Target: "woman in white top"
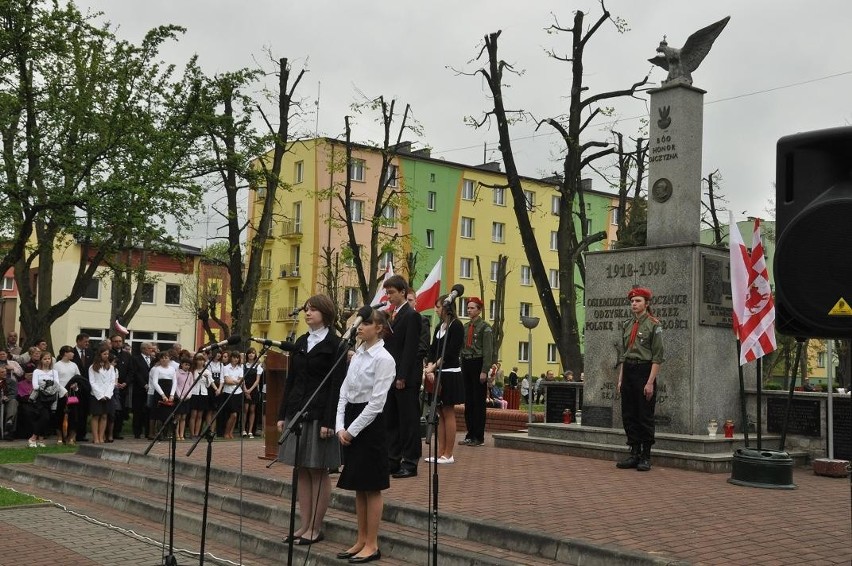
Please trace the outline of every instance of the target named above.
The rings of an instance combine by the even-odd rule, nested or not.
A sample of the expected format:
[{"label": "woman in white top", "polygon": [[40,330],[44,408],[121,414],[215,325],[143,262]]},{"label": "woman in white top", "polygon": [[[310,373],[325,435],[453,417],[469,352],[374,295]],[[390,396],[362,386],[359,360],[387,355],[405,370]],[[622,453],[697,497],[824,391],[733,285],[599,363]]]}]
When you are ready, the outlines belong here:
[{"label": "woman in white top", "polygon": [[149,373],[149,391],[153,391],[158,402],[155,406],[152,412],[155,421],[164,422],[168,417],[174,402],[174,398],[177,387],[176,374],[176,369],[171,363],[170,353],[166,351],[161,351],[156,354],[155,359],[155,364],[151,369]]},{"label": "woman in white top", "polygon": [[[56,410],[58,398],[66,394],[65,389],[59,384],[57,372],[53,368],[53,360],[50,352],[43,351],[38,366],[34,369],[32,378],[33,390],[33,395],[37,410],[33,425],[33,433],[28,442],[29,447],[45,447],[44,439],[50,432],[52,411]],[[52,392],[51,396],[46,396],[44,392]]]},{"label": "woman in white top", "polygon": [[[241,353],[237,350],[233,350],[230,355],[230,363],[222,369],[222,383],[220,390],[227,400],[228,405],[224,410],[228,415],[224,433],[224,438],[229,439],[233,439],[233,431],[237,421],[238,413],[241,411],[243,403],[243,392],[240,384],[243,378],[243,367],[241,364]],[[223,398],[222,402],[226,402]]]},{"label": "woman in white top", "polygon": [[244,396],[242,436],[250,438],[254,438],[256,424],[255,420],[256,416],[256,408],[260,403],[260,385],[263,368],[257,357],[257,351],[252,347],[247,350],[245,355],[244,372]]},{"label": "woman in white top", "polygon": [[[66,345],[60,348],[58,358],[54,366],[58,376],[58,383],[69,393],[65,396],[60,397],[56,412],[57,420],[58,444],[68,443],[74,446],[76,437],[75,424],[78,418],[79,399],[78,395],[82,390],[80,371],[79,366],[73,361],[74,353],[74,347]],[[62,421],[66,410],[68,415],[68,427],[64,435],[62,429]],[[73,398],[74,403],[68,404],[69,398]]]},{"label": "woman in white top", "polygon": [[337,410],[335,430],[342,446],[344,467],[338,482],[337,487],[356,491],[356,513],[358,525],[358,539],[349,549],[338,554],[338,558],[359,562],[375,561],[381,557],[377,539],[383,507],[381,490],[389,488],[388,442],[382,412],[388,392],[396,374],[394,358],[385,350],[382,336],[388,327],[387,314],[372,308],[370,313],[358,327],[358,338],[362,340],[350,363],[346,377],[341,387]]},{"label": "woman in white top", "polygon": [[115,414],[111,401],[117,382],[117,373],[110,360],[110,353],[109,345],[101,347],[95,356],[93,364],[89,368],[89,380],[91,388],[91,397],[89,406],[91,417],[91,426],[94,444],[104,443],[107,424],[111,413]]},{"label": "woman in white top", "polygon": [[201,429],[202,417],[209,408],[208,394],[209,390],[213,383],[212,374],[209,369],[204,369],[207,365],[204,353],[196,353],[193,359],[193,364],[192,377],[194,384],[191,392],[190,407],[189,434],[193,437],[199,437]]}]

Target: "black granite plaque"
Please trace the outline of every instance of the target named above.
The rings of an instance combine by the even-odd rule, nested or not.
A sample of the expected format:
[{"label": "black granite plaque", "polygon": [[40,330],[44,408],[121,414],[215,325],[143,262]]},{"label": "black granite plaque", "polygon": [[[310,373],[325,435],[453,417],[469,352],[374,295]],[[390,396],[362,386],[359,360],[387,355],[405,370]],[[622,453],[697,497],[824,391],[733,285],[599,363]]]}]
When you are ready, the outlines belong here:
[{"label": "black granite plaque", "polygon": [[[821,401],[817,399],[808,399],[794,398],[791,403],[787,429],[787,433],[813,437],[821,437]],[[766,397],[767,431],[771,433],[781,433],[788,399],[784,397]]]},{"label": "black granite plaque", "polygon": [[583,415],[582,426],[592,426],[597,427],[612,428],[613,422],[612,407],[586,405],[583,409]]},{"label": "black granite plaque", "polygon": [[545,422],[550,423],[559,423],[563,422],[563,413],[566,408],[571,410],[572,414],[572,422],[575,411],[577,391],[576,387],[567,386],[556,383],[554,384],[546,384],[546,395]]},{"label": "black granite plaque", "polygon": [[848,397],[833,398],[833,416],[832,420],[833,426],[833,439],[834,459],[852,460],[852,398]]}]

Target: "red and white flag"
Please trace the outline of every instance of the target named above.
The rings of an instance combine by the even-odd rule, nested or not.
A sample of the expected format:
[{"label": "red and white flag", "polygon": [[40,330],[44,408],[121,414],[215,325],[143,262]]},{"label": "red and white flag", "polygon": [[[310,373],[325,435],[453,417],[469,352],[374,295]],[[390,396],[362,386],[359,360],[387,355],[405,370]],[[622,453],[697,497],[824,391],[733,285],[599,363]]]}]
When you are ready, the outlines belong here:
[{"label": "red and white flag", "polygon": [[776,349],[775,328],[775,308],[768,277],[760,231],[760,221],[756,218],[754,226],[753,238],[748,277],[748,285],[745,296],[739,333],[742,345],[740,363],[741,365],[767,355]]},{"label": "red and white flag", "polygon": [[[376,293],[373,299],[369,304],[374,305],[384,302],[387,302],[388,298],[384,288],[384,284],[394,273],[392,262],[388,261],[385,273],[382,281],[377,288]],[[385,306],[382,310],[386,310],[388,306]]]},{"label": "red and white flag", "polygon": [[416,311],[423,312],[434,307],[440,295],[442,264],[442,257],[440,257],[421,286],[416,292]]},{"label": "red and white flag", "polygon": [[745,310],[745,297],[748,289],[749,275],[751,260],[748,250],[745,245],[737,225],[734,221],[733,213],[729,211],[729,240],[732,299],[733,329],[738,340],[741,339],[740,332],[740,327],[743,320],[743,314]]}]

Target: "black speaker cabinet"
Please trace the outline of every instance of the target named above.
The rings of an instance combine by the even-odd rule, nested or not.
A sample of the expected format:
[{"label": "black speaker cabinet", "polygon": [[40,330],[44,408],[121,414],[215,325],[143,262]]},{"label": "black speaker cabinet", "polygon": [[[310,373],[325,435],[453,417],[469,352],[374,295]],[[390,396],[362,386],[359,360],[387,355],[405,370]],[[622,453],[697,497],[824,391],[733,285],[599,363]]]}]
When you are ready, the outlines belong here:
[{"label": "black speaker cabinet", "polygon": [[782,137],[777,144],[776,181],[776,246],[774,264],[776,299],[776,329],[783,334],[801,337],[852,338],[852,126],[803,133]]}]

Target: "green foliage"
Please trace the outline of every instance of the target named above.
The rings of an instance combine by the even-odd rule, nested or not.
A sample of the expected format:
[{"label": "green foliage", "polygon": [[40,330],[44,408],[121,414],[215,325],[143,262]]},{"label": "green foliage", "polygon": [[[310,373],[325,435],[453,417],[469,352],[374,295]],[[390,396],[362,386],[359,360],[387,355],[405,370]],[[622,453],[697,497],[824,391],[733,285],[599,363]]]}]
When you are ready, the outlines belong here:
[{"label": "green foliage", "polygon": [[39,454],[59,454],[72,453],[76,452],[77,448],[73,446],[57,445],[50,445],[43,448],[36,449],[24,447],[18,448],[11,448],[3,447],[0,451],[0,465],[16,463],[32,463]]},{"label": "green foliage", "polygon": [[637,247],[641,247],[646,245],[647,231],[647,202],[644,198],[640,198],[632,203],[627,216],[627,220],[623,230],[619,232],[617,240],[614,247],[617,249]]},{"label": "green foliage", "polygon": [[0,488],[0,507],[10,507],[24,505],[29,505],[43,503],[45,500],[30,495],[18,492],[5,488]]}]

